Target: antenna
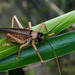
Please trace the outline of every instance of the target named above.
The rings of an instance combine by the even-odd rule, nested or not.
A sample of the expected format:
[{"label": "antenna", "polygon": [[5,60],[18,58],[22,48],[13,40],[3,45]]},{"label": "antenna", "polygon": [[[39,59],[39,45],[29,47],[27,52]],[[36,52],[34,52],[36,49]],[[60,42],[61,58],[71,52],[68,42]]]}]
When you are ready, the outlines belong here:
[{"label": "antenna", "polygon": [[44,38],[49,44],[51,47],[53,51],[57,62],[59,73],[59,75],[61,75],[61,72],[59,64],[56,53],[55,52],[52,46],[49,41],[45,38]]},{"label": "antenna", "polygon": [[43,35],[46,36],[48,34],[55,28],[61,23],[69,16],[73,13],[71,13],[60,22],[52,29],[47,33]]}]

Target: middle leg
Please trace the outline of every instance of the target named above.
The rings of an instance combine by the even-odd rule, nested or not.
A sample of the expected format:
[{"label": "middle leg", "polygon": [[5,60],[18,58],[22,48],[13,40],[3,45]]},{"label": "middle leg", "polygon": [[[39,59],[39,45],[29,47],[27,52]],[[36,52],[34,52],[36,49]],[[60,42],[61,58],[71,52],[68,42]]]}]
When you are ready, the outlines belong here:
[{"label": "middle leg", "polygon": [[19,57],[21,52],[22,48],[26,46],[30,43],[30,38],[26,43],[21,45],[19,49],[18,55],[16,59],[14,60],[18,60]]}]

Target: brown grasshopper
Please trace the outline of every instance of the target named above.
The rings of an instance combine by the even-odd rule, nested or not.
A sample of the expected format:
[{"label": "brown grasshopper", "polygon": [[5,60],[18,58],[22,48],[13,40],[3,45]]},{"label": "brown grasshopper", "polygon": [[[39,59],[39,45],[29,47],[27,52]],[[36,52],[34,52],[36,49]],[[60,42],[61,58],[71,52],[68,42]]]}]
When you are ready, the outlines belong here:
[{"label": "brown grasshopper", "polygon": [[[6,33],[6,36],[8,40],[9,44],[2,44],[2,46],[6,46],[5,45],[9,46],[13,45],[11,44],[11,40],[12,42],[16,42],[20,44],[22,44],[19,49],[18,55],[16,59],[17,61],[19,57],[21,52],[22,48],[26,46],[31,42],[29,41],[32,41],[32,45],[35,50],[37,53],[41,61],[42,64],[43,62],[43,60],[40,54],[37,49],[36,44],[35,46],[35,41],[37,38],[37,42],[42,42],[42,41],[44,38],[44,34],[39,32],[41,29],[44,24],[44,26],[47,32],[48,33],[48,31],[46,27],[45,23],[41,23],[41,24],[37,30],[38,31],[33,31],[32,29],[31,22],[28,22],[29,28],[30,29],[24,29],[20,22],[19,21],[16,16],[13,16],[12,21],[11,28],[0,28],[0,33]],[[19,28],[13,28],[14,24],[14,18],[17,23]],[[52,34],[48,34],[48,35],[49,36],[54,35],[54,31]]]},{"label": "brown grasshopper", "polygon": [[[40,59],[42,64],[43,64],[44,61],[43,60],[40,54],[37,49],[36,44],[35,46],[35,41],[37,38],[37,41],[41,43],[44,39],[50,44],[51,48],[52,48],[55,55],[56,59],[58,65],[59,73],[61,75],[61,73],[58,60],[55,52],[53,48],[50,43],[49,43],[46,38],[43,37],[46,35],[51,36],[55,34],[54,32],[50,34],[48,33],[50,32],[62,22],[66,19],[69,15],[68,16],[55,26],[52,30],[48,32],[47,28],[46,27],[45,23],[40,23],[42,24],[38,27],[37,31],[33,31],[32,29],[31,22],[28,22],[29,28],[30,29],[24,29],[20,22],[19,21],[16,16],[13,16],[12,21],[11,28],[0,28],[0,33],[6,33],[6,36],[8,40],[9,44],[2,44],[2,46],[6,46],[5,45],[9,46],[13,45],[11,44],[11,40],[12,42],[16,42],[22,45],[20,46],[19,50],[18,55],[16,59],[17,61],[19,57],[21,52],[22,48],[26,46],[31,42],[29,41],[32,41],[32,45],[34,49],[37,53]],[[40,31],[43,25],[44,25],[45,30],[46,28],[47,34],[44,35],[43,33],[40,33]],[[14,24],[14,18],[17,23],[19,28],[13,28]]]}]

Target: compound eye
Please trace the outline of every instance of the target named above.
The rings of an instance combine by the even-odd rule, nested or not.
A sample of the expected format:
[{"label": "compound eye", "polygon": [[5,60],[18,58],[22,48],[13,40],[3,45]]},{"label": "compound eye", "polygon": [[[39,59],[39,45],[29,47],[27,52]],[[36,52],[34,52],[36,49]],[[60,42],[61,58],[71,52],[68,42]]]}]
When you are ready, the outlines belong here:
[{"label": "compound eye", "polygon": [[44,35],[42,33],[38,33],[38,42],[40,42],[41,44],[42,40],[41,37]]},{"label": "compound eye", "polygon": [[41,34],[39,34],[39,39],[41,36]]},{"label": "compound eye", "polygon": [[38,38],[38,42],[41,43],[42,41],[42,39]]}]

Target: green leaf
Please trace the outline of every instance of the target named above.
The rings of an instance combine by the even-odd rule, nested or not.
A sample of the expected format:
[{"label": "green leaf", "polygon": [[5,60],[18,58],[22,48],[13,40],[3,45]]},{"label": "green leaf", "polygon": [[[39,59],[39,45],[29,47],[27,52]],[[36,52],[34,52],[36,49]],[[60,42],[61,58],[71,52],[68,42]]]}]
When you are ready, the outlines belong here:
[{"label": "green leaf", "polygon": [[[10,56],[0,60],[0,71],[8,70],[20,67],[25,66],[29,64],[36,63],[36,62],[40,62],[40,60],[36,52],[33,48],[32,46],[31,46],[27,48],[22,50],[21,54],[18,60],[16,62],[15,59],[17,55],[17,53],[14,54]],[[74,51],[75,49],[75,37],[74,39],[75,35],[75,31],[73,31],[62,35],[56,36],[49,39],[48,40],[51,44],[54,49],[57,56],[61,56],[69,53]],[[42,44],[40,44],[36,45],[38,49],[38,50],[40,53],[44,61],[46,60],[55,58],[53,51],[49,45],[45,40]]]},{"label": "green leaf", "polygon": [[[57,33],[72,25],[73,23],[75,23],[75,17],[74,16],[75,16],[75,10],[68,13],[60,16],[62,16],[57,17],[50,20],[44,22],[46,24],[48,31],[50,31],[52,29],[54,30],[50,32],[51,34],[54,31],[56,33]],[[35,31],[37,31],[37,30],[40,24],[37,25],[31,28]],[[45,33],[47,33],[44,27],[44,26],[42,28],[40,32],[41,32],[45,34]],[[54,28],[56,25],[58,25],[56,28]],[[61,21],[62,21],[62,22]],[[60,22],[61,22],[61,23]],[[60,24],[59,23],[60,23]],[[59,25],[58,24],[59,24]],[[53,28],[54,28],[54,29]]]},{"label": "green leaf", "polygon": [[[1,40],[0,41],[0,71],[8,70],[13,69],[24,66],[30,64],[35,63],[40,61],[40,60],[36,52],[31,45],[31,44],[27,46],[27,47],[23,49],[19,58],[16,62],[15,59],[17,57],[17,53],[14,52],[16,52],[18,51],[20,45],[16,43],[12,43],[12,46],[1,46],[1,43],[7,43],[7,39],[3,39]],[[70,32],[66,34],[65,34],[50,38],[48,41],[52,43],[51,44],[53,47],[57,55],[57,56],[61,56],[66,54],[75,50],[74,48],[75,44],[74,46],[75,42],[74,38],[75,34],[75,31],[71,32]],[[59,25],[51,32],[55,31],[53,32],[57,33],[71,25],[75,22],[74,19],[75,21],[75,11],[71,11],[73,12],[70,12],[66,14],[53,19],[45,22],[46,26],[47,26],[48,30],[49,31],[54,28],[58,23]],[[38,44],[36,45],[38,49],[38,50],[40,53],[43,59],[43,60],[47,60],[50,59],[55,58],[54,54],[51,48],[47,42],[45,40],[42,44]],[[32,28],[32,29],[36,31],[39,25],[37,25]],[[41,32],[43,32],[45,34],[46,32],[44,28],[45,27],[42,27]],[[65,19],[61,24],[60,22],[64,19]],[[16,53],[14,54],[12,53]],[[11,55],[12,54],[14,55]]]}]

